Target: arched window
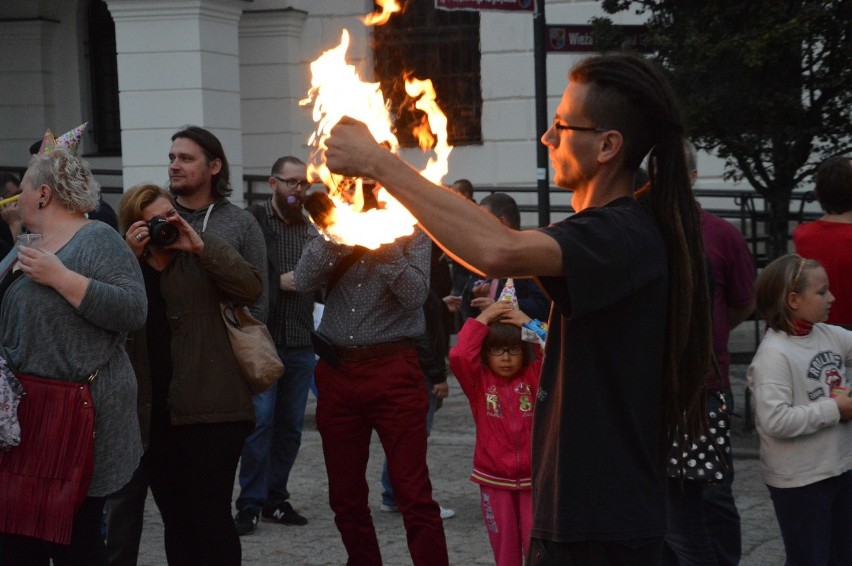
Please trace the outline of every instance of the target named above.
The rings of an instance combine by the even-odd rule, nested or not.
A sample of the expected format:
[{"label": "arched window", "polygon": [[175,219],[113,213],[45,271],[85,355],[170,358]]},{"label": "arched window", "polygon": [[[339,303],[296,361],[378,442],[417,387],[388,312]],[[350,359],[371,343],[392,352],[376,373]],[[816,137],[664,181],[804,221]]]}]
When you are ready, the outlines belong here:
[{"label": "arched window", "polygon": [[107,6],[103,0],[91,0],[88,13],[88,35],[86,45],[86,54],[89,62],[91,82],[92,122],[87,129],[95,143],[97,155],[121,155],[121,139],[115,26]]},{"label": "arched window", "polygon": [[375,72],[385,97],[391,101],[392,111],[396,113],[397,136],[402,146],[413,146],[417,144],[411,133],[413,126],[420,123],[421,113],[413,109],[413,102],[405,95],[404,78],[408,72],[417,79],[431,79],[436,90],[439,105],[448,117],[448,141],[454,145],[480,144],[482,140],[481,131],[482,100],[480,74],[479,12],[437,10],[432,1],[407,2],[404,13],[393,15],[385,25],[375,27],[373,32]]}]

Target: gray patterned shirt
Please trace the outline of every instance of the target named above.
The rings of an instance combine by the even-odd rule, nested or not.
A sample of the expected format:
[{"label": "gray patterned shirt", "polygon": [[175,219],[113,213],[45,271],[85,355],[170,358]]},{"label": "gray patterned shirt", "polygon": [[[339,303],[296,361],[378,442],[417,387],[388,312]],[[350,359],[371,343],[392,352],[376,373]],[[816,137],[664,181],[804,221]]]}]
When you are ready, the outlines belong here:
[{"label": "gray patterned shirt", "polygon": [[[400,238],[375,250],[369,250],[348,269],[326,299],[323,318],[318,330],[334,344],[343,347],[363,346],[409,338],[415,338],[425,333],[425,323],[422,308],[429,292],[430,239],[418,228],[413,235]],[[325,286],[337,263],[352,252],[353,247],[338,245],[318,236],[307,244],[295,270],[296,287],[301,291],[315,290]]]}]

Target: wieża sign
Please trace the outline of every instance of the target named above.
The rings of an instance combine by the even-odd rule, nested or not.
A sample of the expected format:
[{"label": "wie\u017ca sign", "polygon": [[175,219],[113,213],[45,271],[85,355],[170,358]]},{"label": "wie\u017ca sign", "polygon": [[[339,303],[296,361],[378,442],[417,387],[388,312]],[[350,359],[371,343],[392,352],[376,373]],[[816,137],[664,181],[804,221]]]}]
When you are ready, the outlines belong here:
[{"label": "wie\u017ca sign", "polygon": [[458,10],[479,11],[492,10],[533,12],[535,0],[435,0],[435,8],[445,10]]},{"label": "wie\u017ca sign", "polygon": [[[546,25],[546,51],[570,53],[597,52],[601,50],[594,45],[593,29],[592,25]],[[624,33],[629,44],[637,51],[643,51],[642,41],[647,32],[646,27],[639,25],[616,26]]]}]

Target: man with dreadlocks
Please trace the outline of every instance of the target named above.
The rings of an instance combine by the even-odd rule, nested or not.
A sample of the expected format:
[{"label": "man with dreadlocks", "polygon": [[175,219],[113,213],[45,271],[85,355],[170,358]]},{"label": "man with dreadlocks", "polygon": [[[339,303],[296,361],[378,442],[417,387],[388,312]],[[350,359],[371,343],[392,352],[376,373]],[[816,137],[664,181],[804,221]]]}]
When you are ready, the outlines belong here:
[{"label": "man with dreadlocks", "polygon": [[[326,155],[330,169],[340,173],[376,179],[413,213],[427,232],[459,262],[491,277],[534,276],[553,301],[545,359],[535,411],[533,435],[533,529],[528,564],[533,566],[575,564],[659,564],[666,525],[664,461],[675,429],[685,420],[696,433],[700,422],[703,381],[711,365],[711,328],[700,223],[685,161],[682,124],[671,89],[658,71],[645,60],[621,54],[588,58],[574,67],[550,128],[541,139],[549,148],[557,185],[573,192],[572,205],[577,214],[561,222],[534,231],[510,231],[482,210],[447,189],[438,188],[373,141],[364,125],[345,117],[333,130]],[[645,156],[649,156],[650,190],[640,202],[633,197],[633,180]],[[458,230],[458,226],[475,226],[476,230]]]}]

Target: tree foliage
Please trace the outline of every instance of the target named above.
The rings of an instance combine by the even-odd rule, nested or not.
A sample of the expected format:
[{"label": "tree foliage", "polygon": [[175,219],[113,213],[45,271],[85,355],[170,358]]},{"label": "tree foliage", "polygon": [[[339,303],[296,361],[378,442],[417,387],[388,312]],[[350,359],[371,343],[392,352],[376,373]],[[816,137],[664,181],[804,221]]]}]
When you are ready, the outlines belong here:
[{"label": "tree foliage", "polygon": [[[647,16],[648,37],[645,44],[666,70],[682,104],[690,138],[700,148],[713,151],[726,161],[726,179],[745,180],[768,201],[774,245],[769,255],[777,255],[786,250],[790,193],[811,177],[816,166],[827,157],[852,151],[852,0],[602,0],[603,9],[610,14],[632,9]],[[618,31],[606,17],[594,21],[598,39],[612,47],[618,40]]]}]

